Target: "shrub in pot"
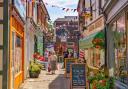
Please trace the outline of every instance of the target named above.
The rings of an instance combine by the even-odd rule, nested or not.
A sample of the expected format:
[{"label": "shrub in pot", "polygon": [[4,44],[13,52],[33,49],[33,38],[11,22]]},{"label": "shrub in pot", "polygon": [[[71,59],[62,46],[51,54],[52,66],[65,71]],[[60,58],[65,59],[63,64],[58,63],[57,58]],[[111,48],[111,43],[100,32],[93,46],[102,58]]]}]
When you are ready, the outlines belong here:
[{"label": "shrub in pot", "polygon": [[30,78],[38,78],[41,70],[38,64],[34,63],[31,63],[30,65],[29,72]]}]

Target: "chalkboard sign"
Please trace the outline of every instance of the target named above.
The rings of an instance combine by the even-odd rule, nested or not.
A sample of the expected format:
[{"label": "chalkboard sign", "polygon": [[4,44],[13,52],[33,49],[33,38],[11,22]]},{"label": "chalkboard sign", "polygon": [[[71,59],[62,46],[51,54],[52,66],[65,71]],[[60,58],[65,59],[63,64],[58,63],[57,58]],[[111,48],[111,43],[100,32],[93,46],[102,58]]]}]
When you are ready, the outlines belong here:
[{"label": "chalkboard sign", "polygon": [[66,74],[67,77],[67,74],[70,74],[70,66],[71,64],[76,62],[76,59],[72,58],[66,58],[65,60],[65,64]]},{"label": "chalkboard sign", "polygon": [[[86,67],[85,67],[85,64],[73,64],[71,65],[71,82],[72,82],[72,87],[76,87],[77,88],[77,87],[80,87],[80,88],[85,89],[86,86]],[[82,88],[83,87],[83,88]]]}]

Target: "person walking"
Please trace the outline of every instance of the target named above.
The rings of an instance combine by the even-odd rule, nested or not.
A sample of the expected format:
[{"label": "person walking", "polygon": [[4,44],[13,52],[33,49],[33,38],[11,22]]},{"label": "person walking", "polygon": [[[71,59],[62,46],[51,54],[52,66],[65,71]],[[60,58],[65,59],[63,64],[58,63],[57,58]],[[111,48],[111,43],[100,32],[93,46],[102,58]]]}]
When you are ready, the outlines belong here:
[{"label": "person walking", "polygon": [[51,69],[51,65],[50,60],[51,62],[51,57],[52,53],[50,52],[49,51],[48,58],[47,69],[50,75]]},{"label": "person walking", "polygon": [[51,69],[51,74],[55,74],[55,70],[57,69],[57,55],[56,57],[55,52],[51,52],[51,54],[49,58],[49,61]]}]

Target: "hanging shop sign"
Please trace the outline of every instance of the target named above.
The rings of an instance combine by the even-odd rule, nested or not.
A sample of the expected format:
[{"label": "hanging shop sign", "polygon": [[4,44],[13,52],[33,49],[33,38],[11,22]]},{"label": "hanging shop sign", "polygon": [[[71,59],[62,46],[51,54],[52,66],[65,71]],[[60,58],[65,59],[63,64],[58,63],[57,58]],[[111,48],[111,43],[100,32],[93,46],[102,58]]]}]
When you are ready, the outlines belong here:
[{"label": "hanging shop sign", "polygon": [[70,71],[70,66],[71,64],[76,62],[78,60],[74,58],[65,58],[65,68],[66,72],[65,70],[65,76],[68,77],[69,77]]},{"label": "hanging shop sign", "polygon": [[71,85],[71,89],[77,88],[78,89],[86,89],[86,68],[85,64],[78,63],[76,64],[72,64],[71,67],[71,75],[70,73],[71,77],[70,75]]},{"label": "hanging shop sign", "polygon": [[26,0],[14,0],[14,5],[17,9],[22,18],[25,20],[26,16]]}]

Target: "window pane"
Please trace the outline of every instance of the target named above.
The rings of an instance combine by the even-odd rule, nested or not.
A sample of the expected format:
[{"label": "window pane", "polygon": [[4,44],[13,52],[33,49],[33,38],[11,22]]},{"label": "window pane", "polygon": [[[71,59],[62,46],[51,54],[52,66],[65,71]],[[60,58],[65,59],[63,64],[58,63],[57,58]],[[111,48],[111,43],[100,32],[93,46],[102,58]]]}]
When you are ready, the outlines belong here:
[{"label": "window pane", "polygon": [[4,25],[0,24],[0,45],[3,45],[3,26]]},{"label": "window pane", "polygon": [[0,20],[3,20],[3,7],[0,7]]},{"label": "window pane", "polygon": [[22,56],[22,39],[18,36],[16,36],[16,42],[15,55],[15,66],[14,64],[15,68],[15,74],[19,73],[21,70]]},{"label": "window pane", "polygon": [[123,16],[119,18],[116,22],[112,24],[113,38],[114,42],[115,52],[114,51],[115,55],[115,74],[117,78],[118,79],[122,82],[126,83],[124,81],[128,82],[127,79],[126,81],[124,77],[122,80],[122,76],[128,78],[125,76],[127,76],[127,72],[126,67],[127,64],[126,59],[126,36],[125,21],[125,16]]}]

